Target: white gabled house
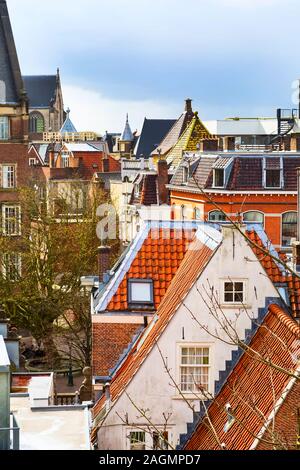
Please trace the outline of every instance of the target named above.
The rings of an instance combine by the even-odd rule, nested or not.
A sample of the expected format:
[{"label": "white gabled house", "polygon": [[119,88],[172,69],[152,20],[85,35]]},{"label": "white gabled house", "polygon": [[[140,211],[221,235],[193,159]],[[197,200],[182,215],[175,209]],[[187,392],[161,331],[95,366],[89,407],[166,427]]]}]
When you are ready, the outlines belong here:
[{"label": "white gabled house", "polygon": [[103,450],[143,448],[150,449],[165,446],[161,441],[163,434],[169,448],[176,448],[180,440],[180,435],[187,433],[187,423],[194,421],[194,412],[199,412],[202,387],[212,396],[217,392],[240,355],[233,336],[243,339],[251,337],[267,312],[269,303],[281,303],[281,297],[250,245],[241,233],[231,226],[222,226],[222,233],[211,228],[207,230],[199,226],[194,241],[190,246],[153,319],[119,366],[105,392],[94,407],[92,441],[96,448]]}]

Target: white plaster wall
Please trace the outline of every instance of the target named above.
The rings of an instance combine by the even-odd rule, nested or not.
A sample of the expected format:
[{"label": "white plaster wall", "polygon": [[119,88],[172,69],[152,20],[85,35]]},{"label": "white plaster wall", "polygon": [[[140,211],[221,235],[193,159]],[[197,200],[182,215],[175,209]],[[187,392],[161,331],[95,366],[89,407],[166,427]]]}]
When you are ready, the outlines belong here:
[{"label": "white plaster wall", "polygon": [[[245,330],[251,327],[251,320],[249,316],[257,316],[258,308],[265,307],[265,297],[279,297],[277,292],[250,248],[239,234],[235,232],[234,239],[232,229],[226,229],[224,233],[225,237],[221,246],[215,254],[209,264],[187,296],[184,303],[193,313],[199,322],[212,332],[216,330],[228,340],[227,336],[223,331],[218,321],[214,319],[196,287],[205,295],[204,286],[212,285],[215,291],[219,291],[221,278],[246,279],[248,284],[248,305],[247,312],[239,312],[239,307],[230,307],[223,310],[227,318],[233,321],[240,337],[244,338]],[[193,421],[192,412],[185,401],[181,399],[165,369],[159,350],[155,346],[128,386],[126,392],[140,409],[150,409],[151,422],[159,427],[164,425],[163,412],[171,415],[170,422],[169,439],[174,447],[178,444],[179,435],[186,432],[186,424]],[[232,350],[237,348],[213,337],[196,322],[184,305],[181,305],[158,342],[159,347],[167,363],[172,375],[178,384],[179,362],[179,345],[194,343],[201,345],[209,345],[211,349],[210,392],[214,391],[214,381],[219,379],[219,371],[225,370],[225,361],[231,359]],[[100,449],[127,449],[128,443],[126,436],[126,427],[121,421],[117,414],[124,417],[128,413],[128,422],[139,426],[148,424],[144,419],[138,418],[139,413],[132,405],[124,392],[110,412],[98,434]]]}]

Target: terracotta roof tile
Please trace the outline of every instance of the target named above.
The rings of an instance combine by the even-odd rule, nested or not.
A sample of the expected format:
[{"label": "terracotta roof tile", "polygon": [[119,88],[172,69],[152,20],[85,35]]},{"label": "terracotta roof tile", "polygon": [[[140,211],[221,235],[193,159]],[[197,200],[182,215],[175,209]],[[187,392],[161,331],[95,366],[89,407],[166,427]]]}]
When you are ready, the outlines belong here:
[{"label": "terracotta roof tile", "polygon": [[[295,321],[276,305],[271,305],[264,321],[250,342],[250,346],[253,352],[245,352],[230,374],[225,384],[208,409],[208,414],[213,427],[218,437],[220,443],[225,443],[226,449],[243,450],[250,449],[257,435],[263,427],[265,421],[262,417],[268,418],[274,407],[274,403],[281,397],[284,390],[291,378],[288,374],[274,368],[258,359],[257,353],[266,360],[271,360],[273,364],[288,371],[295,371],[296,367],[291,351],[296,342],[300,340],[300,328]],[[185,450],[221,449],[212,431],[207,418],[203,418],[185,446]],[[229,402],[236,420],[228,431],[224,432],[224,427],[228,420],[228,416],[225,407]]]},{"label": "terracotta roof tile", "polygon": [[[163,237],[167,234],[161,228],[158,234],[156,230],[151,230],[136,256],[117,291],[109,303],[107,308],[109,311],[124,310],[128,310],[127,295],[127,283],[128,279],[135,278],[153,279],[154,283],[154,303],[155,309],[157,309],[173,277],[176,273],[181,263],[196,230],[186,230],[180,233],[183,237],[176,239],[175,237],[178,230],[174,229],[170,230],[170,237]],[[120,295],[123,294],[123,305],[120,305]]]},{"label": "terracotta roof tile", "polygon": [[[139,341],[131,351],[124,363],[112,380],[110,389],[112,402],[116,400],[123,391],[147,356],[175,313],[178,306],[200,274],[214,253],[211,249],[197,240],[194,245],[192,250],[188,251],[181,265],[171,283],[157,311],[157,319],[153,319],[151,324]],[[101,410],[103,406],[105,398],[101,398],[92,410],[95,418]]]}]

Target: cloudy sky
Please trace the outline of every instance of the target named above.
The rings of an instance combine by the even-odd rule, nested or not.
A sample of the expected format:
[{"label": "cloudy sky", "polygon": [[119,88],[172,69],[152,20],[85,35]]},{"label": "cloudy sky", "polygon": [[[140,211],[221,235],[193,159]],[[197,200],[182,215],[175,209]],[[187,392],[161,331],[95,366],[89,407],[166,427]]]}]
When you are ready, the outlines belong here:
[{"label": "cloudy sky", "polygon": [[140,128],[144,118],[174,118],[180,115],[185,97],[193,98],[195,107],[203,119],[213,119],[240,115],[245,116],[274,115],[277,107],[292,107],[292,82],[300,77],[300,63],[298,49],[298,37],[300,6],[299,0],[55,0],[48,1],[33,0],[7,0],[23,74],[53,74],[60,67],[66,108],[70,107],[74,123],[79,130],[121,131],[127,111],[133,129]]}]

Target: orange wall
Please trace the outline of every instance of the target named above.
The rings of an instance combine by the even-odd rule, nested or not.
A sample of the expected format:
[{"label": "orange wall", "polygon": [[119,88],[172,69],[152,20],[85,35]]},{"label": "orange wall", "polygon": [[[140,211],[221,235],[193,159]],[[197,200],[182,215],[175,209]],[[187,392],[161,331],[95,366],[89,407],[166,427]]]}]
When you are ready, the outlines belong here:
[{"label": "orange wall", "polygon": [[[238,217],[238,215],[251,210],[259,211],[265,213],[265,230],[272,243],[277,247],[281,246],[281,214],[285,212],[297,210],[297,194],[291,194],[287,195],[283,194],[278,195],[258,194],[212,194],[210,196],[218,206],[222,207],[223,210],[234,219]],[[188,206],[193,209],[196,207],[202,208],[204,215],[204,220],[207,220],[209,212],[216,209],[212,202],[208,201],[205,195],[192,193],[185,193],[177,191],[171,191],[171,204]],[[194,218],[194,210],[189,210],[187,218]]]}]

